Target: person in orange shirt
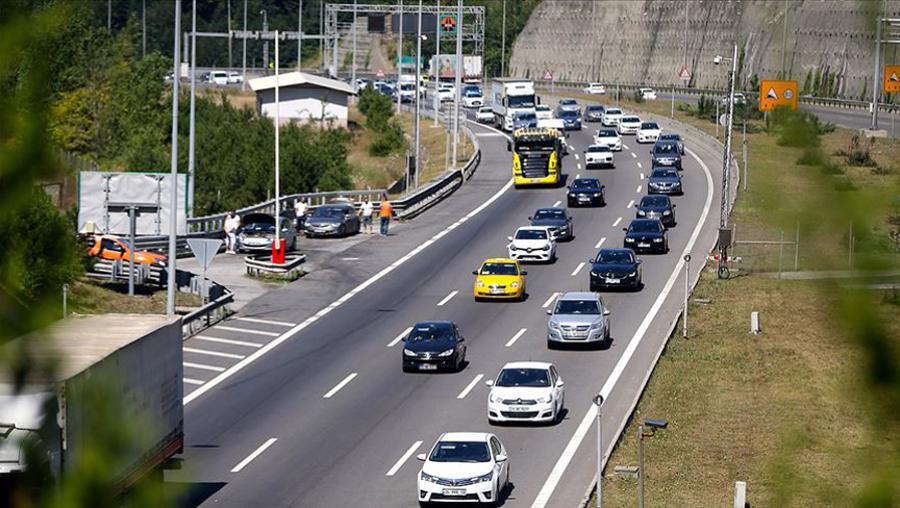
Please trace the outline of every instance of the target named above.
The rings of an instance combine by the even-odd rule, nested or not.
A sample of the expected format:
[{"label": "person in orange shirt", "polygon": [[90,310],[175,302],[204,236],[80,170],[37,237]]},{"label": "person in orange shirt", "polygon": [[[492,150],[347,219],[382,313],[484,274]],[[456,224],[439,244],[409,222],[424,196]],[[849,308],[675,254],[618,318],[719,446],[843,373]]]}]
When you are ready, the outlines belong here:
[{"label": "person in orange shirt", "polygon": [[388,236],[389,225],[391,218],[394,213],[389,201],[387,195],[383,195],[379,210],[380,224],[380,236]]}]

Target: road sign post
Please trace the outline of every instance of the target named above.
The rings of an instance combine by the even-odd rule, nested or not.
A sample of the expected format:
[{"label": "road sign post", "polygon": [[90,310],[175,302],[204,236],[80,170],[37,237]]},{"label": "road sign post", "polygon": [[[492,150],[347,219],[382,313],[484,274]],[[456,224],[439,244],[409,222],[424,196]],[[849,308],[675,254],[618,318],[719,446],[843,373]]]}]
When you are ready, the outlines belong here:
[{"label": "road sign post", "polygon": [[550,81],[551,94],[552,92],[553,94],[554,87],[553,78],[553,74],[551,70],[548,69],[544,71],[543,75],[543,79],[546,81]]},{"label": "road sign post", "polygon": [[194,256],[201,268],[201,298],[205,304],[207,300],[206,279],[206,270],[213,260],[219,249],[224,242],[220,239],[188,239],[187,243]]},{"label": "road sign post", "polygon": [[679,78],[683,83],[684,87],[687,88],[690,82],[691,78],[691,74],[687,67],[683,67],[679,74]]}]

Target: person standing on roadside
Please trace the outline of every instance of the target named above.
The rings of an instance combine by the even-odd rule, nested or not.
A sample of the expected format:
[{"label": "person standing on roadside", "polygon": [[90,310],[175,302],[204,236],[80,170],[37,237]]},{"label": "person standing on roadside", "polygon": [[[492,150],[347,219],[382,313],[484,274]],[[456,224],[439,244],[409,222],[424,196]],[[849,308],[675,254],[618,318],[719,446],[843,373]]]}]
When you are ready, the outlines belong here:
[{"label": "person standing on roadside", "polygon": [[362,219],[363,227],[366,233],[371,234],[372,232],[372,218],[374,210],[374,206],[370,199],[367,197],[365,201],[361,204],[360,209],[360,215]]},{"label": "person standing on roadside", "polygon": [[380,221],[380,236],[388,236],[389,226],[391,218],[394,212],[386,194],[382,198],[379,211]]},{"label": "person standing on roadside", "polygon": [[239,219],[234,212],[228,212],[224,221],[223,228],[226,236],[225,240],[226,252],[228,254],[236,254],[236,231],[240,224]]},{"label": "person standing on roadside", "polygon": [[304,220],[308,210],[308,206],[305,199],[301,198],[296,200],[294,206],[296,221],[296,228],[298,232],[302,230]]}]

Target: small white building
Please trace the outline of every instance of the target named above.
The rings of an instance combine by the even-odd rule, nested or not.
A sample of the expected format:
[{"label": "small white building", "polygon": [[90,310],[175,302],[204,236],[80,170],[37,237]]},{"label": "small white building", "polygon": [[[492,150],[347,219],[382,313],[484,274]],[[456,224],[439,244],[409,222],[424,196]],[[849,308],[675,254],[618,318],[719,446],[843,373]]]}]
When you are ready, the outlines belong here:
[{"label": "small white building", "polygon": [[[354,94],[353,88],[348,84],[337,80],[297,71],[282,74],[278,76],[280,107],[279,116],[282,125],[294,120],[303,123],[313,122],[319,125],[346,128],[348,116],[348,104],[349,96]],[[261,114],[271,118],[275,118],[275,75],[248,80],[250,87],[257,95],[257,110]]]}]

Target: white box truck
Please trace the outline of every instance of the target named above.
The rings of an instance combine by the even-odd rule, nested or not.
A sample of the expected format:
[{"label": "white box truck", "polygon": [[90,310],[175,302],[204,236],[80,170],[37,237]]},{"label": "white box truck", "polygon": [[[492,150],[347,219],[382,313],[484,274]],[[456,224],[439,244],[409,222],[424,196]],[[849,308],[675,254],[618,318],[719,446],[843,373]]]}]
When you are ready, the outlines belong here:
[{"label": "white box truck", "polygon": [[534,85],[532,80],[512,78],[495,78],[492,83],[491,101],[494,114],[497,125],[504,130],[511,131],[513,127],[513,119],[518,112],[534,112],[537,99],[535,95]]},{"label": "white box truck", "polygon": [[[155,315],[107,314],[101,315],[69,317],[44,330],[18,338],[4,345],[0,355],[24,349],[34,363],[55,362],[56,366],[51,376],[33,372],[19,389],[14,389],[14,374],[0,369],[0,492],[11,493],[17,489],[17,479],[26,468],[35,467],[57,479],[84,457],[86,443],[99,437],[94,433],[110,423],[96,421],[113,414],[133,439],[118,446],[119,456],[109,465],[108,479],[120,493],[148,473],[160,470],[169,457],[182,452],[184,438],[182,340],[181,319]],[[38,442],[39,464],[27,464],[22,443],[29,439]],[[97,410],[97,393],[117,398],[106,407],[117,408],[117,413]],[[0,494],[0,505],[7,501]]]}]

